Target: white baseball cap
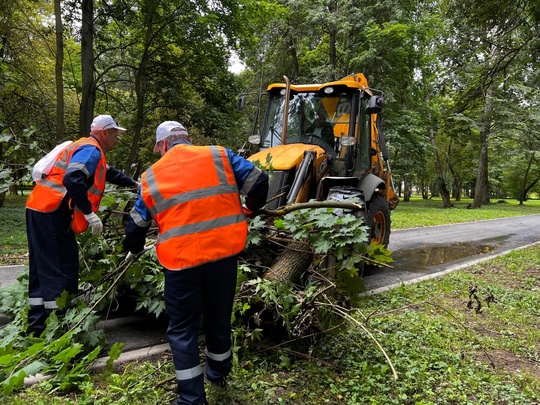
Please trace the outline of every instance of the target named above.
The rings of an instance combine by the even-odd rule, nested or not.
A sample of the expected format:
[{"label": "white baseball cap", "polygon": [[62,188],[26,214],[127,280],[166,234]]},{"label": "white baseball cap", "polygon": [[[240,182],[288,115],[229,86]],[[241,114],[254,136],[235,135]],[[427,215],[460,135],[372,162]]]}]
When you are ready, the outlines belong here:
[{"label": "white baseball cap", "polygon": [[97,115],[94,119],[91,125],[91,130],[101,130],[112,129],[110,128],[116,129],[120,132],[124,132],[127,130],[123,127],[119,127],[115,120],[113,119],[111,115]]},{"label": "white baseball cap", "polygon": [[159,152],[158,142],[172,136],[182,135],[187,137],[189,136],[187,131],[183,125],[176,121],[164,121],[157,127],[156,134],[156,144],[154,150],[155,153]]}]

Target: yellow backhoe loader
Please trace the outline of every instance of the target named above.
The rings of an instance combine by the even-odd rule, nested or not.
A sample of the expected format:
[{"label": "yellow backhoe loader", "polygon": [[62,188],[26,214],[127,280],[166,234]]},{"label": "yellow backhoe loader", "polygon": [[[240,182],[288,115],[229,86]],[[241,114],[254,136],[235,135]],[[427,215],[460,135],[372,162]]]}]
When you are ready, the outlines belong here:
[{"label": "yellow backhoe loader", "polygon": [[[242,151],[252,161],[259,161],[263,166],[269,163],[274,169],[266,209],[276,209],[290,204],[306,202],[314,199],[320,201],[346,201],[354,197],[364,209],[358,214],[370,229],[370,240],[388,246],[390,233],[390,213],[398,204],[389,164],[389,156],[381,126],[381,111],[384,105],[384,95],[380,91],[370,88],[364,74],[354,74],[329,83],[296,85],[284,78],[285,83],[275,83],[268,86],[265,113],[260,131],[256,129],[248,140],[249,146]],[[245,95],[239,99],[240,106],[245,105]]]}]

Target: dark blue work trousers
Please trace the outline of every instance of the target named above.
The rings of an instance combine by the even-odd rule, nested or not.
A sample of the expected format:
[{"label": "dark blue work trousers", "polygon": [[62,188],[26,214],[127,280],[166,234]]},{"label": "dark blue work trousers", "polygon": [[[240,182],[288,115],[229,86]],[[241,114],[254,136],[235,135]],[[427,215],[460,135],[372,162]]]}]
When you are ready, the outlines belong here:
[{"label": "dark blue work trousers", "polygon": [[29,253],[29,303],[30,307],[28,315],[29,329],[38,332],[45,328],[45,322],[49,314],[57,308],[56,300],[64,290],[71,294],[76,294],[78,290],[78,248],[74,233],[71,229],[71,213],[64,203],[56,211],[49,213],[44,213],[32,210],[26,208],[26,222]]},{"label": "dark blue work trousers", "polygon": [[231,317],[237,277],[237,257],[235,256],[191,268],[177,271],[164,270],[165,278],[164,296],[169,318],[167,334],[172,351],[178,387],[178,404],[203,404],[206,400],[204,385],[204,375],[200,360],[198,338],[200,332],[201,316],[204,321],[204,328],[206,348],[206,376],[210,381],[219,379],[228,375],[232,367],[231,336]]}]

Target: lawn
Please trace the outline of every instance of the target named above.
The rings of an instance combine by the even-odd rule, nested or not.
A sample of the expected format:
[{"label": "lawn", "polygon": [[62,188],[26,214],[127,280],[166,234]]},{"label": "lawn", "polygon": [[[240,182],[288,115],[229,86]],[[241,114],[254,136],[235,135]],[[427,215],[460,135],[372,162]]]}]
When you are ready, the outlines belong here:
[{"label": "lawn", "polygon": [[0,210],[0,224],[3,224],[0,228],[0,265],[27,264],[27,243],[25,213],[25,203],[28,196],[18,196],[8,195],[4,201],[4,205]]},{"label": "lawn", "polygon": [[433,199],[425,200],[417,197],[408,202],[400,202],[396,208],[391,214],[392,228],[397,229],[439,225],[453,223],[470,222],[525,215],[540,214],[540,200],[529,200],[520,206],[517,200],[492,200],[491,204],[483,206],[478,209],[471,209],[467,207],[473,200],[467,199],[457,202],[453,201],[454,208],[443,209],[441,199]]}]

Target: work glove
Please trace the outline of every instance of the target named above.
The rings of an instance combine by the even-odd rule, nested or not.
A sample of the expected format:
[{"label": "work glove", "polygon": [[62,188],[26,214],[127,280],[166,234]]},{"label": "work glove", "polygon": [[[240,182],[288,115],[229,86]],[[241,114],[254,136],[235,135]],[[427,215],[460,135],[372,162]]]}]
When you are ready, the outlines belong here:
[{"label": "work glove", "polygon": [[148,251],[153,249],[155,245],[154,244],[150,244],[152,245],[145,246],[142,251],[141,251],[137,253],[132,253],[130,250],[126,256],[125,260],[128,261],[133,260],[138,257],[142,255]]},{"label": "work glove", "polygon": [[99,217],[94,213],[92,211],[92,213],[84,215],[90,227],[93,234],[101,234],[103,230],[103,224]]},{"label": "work glove", "polygon": [[245,216],[248,218],[252,219],[256,217],[257,216],[257,212],[256,211],[252,211],[249,209],[248,209],[246,205],[243,205],[242,208]]}]

